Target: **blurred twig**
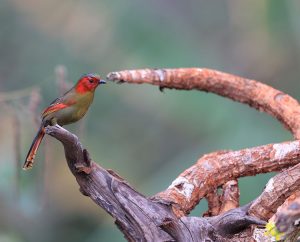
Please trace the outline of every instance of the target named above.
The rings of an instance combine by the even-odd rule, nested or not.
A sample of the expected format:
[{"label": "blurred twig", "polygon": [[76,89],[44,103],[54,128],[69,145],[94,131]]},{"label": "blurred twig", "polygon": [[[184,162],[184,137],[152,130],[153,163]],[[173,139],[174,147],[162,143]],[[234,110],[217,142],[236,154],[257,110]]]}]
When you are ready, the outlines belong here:
[{"label": "blurred twig", "polygon": [[31,94],[30,92],[30,97],[28,105],[28,109],[32,118],[33,123],[35,124],[36,128],[38,128],[40,122],[38,108],[41,102],[41,97],[40,90],[38,89],[32,89]]},{"label": "blurred twig", "polygon": [[16,110],[14,110],[12,117],[13,140],[14,144],[14,160],[15,168],[14,166],[15,172],[15,197],[17,202],[19,200],[20,192],[20,186],[21,168],[20,170],[21,164],[20,165],[21,159],[21,125],[20,118],[18,115]]},{"label": "blurred twig", "polygon": [[56,83],[58,88],[59,94],[60,96],[64,94],[70,87],[70,85],[67,80],[68,76],[67,68],[63,65],[59,65],[55,67],[55,69]]},{"label": "blurred twig", "polygon": [[2,102],[6,101],[6,102],[19,99],[30,96],[31,95],[33,90],[39,90],[35,87],[30,87],[32,88],[28,88],[20,90],[13,91],[7,92],[1,92],[0,95],[0,102]]},{"label": "blurred twig", "polygon": [[[36,117],[36,109],[39,103],[40,99],[39,89],[35,87],[31,87],[33,88],[28,88],[20,90],[5,92],[0,93],[0,101],[2,104],[10,113],[12,121],[12,133],[14,157],[14,167],[15,173],[14,177],[15,189],[15,201],[18,201],[20,194],[21,164],[22,157],[21,154],[21,122],[19,114],[21,112],[24,110],[24,98],[29,98],[29,109],[32,113],[28,116],[32,117]],[[33,113],[35,115],[31,115]]]}]

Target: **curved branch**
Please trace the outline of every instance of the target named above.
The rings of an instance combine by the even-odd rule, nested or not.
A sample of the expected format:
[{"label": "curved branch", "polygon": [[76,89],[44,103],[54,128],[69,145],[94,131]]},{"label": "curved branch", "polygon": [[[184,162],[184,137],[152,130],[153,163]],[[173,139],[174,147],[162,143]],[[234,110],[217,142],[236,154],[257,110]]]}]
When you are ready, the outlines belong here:
[{"label": "curved branch", "polygon": [[108,73],[107,78],[112,81],[141,84],[146,83],[159,86],[161,88],[171,88],[186,90],[196,89],[214,93],[231,99],[238,102],[245,103],[259,110],[270,114],[276,118],[288,128],[293,134],[296,139],[300,139],[300,107],[297,101],[288,95],[269,86],[256,81],[225,73],[209,69],[191,68],[180,68],[176,69],[146,69],[126,71]]},{"label": "curved branch", "polygon": [[300,154],[300,141],[292,141],[283,143],[266,145],[232,152],[217,154],[219,153],[213,153],[199,159],[196,164],[192,166],[179,175],[166,190],[156,195],[157,200],[167,200],[173,204],[174,212],[179,216],[187,214],[198,204],[201,199],[214,189],[228,181],[241,177],[282,170],[284,168],[295,165],[299,162]]}]

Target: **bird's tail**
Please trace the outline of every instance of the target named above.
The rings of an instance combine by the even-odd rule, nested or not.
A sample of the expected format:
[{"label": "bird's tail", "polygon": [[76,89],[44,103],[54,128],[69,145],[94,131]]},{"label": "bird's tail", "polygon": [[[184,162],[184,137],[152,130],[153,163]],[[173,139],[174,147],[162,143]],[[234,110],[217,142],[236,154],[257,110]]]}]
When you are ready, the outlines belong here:
[{"label": "bird's tail", "polygon": [[26,170],[31,169],[33,165],[35,157],[36,154],[42,140],[45,134],[45,129],[43,125],[44,124],[42,124],[38,131],[38,132],[33,141],[30,148],[28,153],[26,157],[25,164],[24,162],[23,169]]}]

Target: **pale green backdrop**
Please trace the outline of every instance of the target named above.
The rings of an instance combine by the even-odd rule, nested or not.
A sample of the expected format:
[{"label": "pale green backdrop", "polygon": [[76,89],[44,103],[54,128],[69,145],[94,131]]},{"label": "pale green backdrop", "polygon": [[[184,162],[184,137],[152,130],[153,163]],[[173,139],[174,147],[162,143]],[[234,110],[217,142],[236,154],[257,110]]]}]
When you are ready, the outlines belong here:
[{"label": "pale green backdrop", "polygon": [[[207,67],[262,81],[286,92],[299,99],[300,37],[300,2],[295,0],[287,1],[258,0],[246,1],[158,0],[148,1],[134,0],[128,1],[30,0],[0,0],[0,90],[1,94],[33,87],[40,88],[41,100],[36,110],[40,111],[60,93],[54,70],[60,64],[68,69],[68,81],[75,82],[83,73],[97,72],[104,76],[111,71],[149,67]],[[179,173],[190,166],[203,154],[222,149],[237,149],[293,139],[291,135],[277,121],[265,114],[251,109],[247,106],[210,94],[194,91],[165,90],[162,94],[156,86],[120,85],[110,83],[97,90],[95,101],[86,118],[78,124],[66,126],[79,136],[84,146],[88,148],[93,159],[105,167],[116,171],[142,193],[152,195],[166,188]],[[21,98],[20,93],[6,95],[0,107],[0,242],[51,242],[70,241],[75,242],[124,241],[123,237],[107,214],[79,193],[77,184],[67,168],[61,144],[47,136],[47,149],[38,153],[36,166],[29,172],[20,171],[21,166],[36,129],[29,108],[36,102],[32,94],[27,98],[25,89],[25,97]],[[255,198],[262,190],[271,174],[240,179],[241,203],[245,204]],[[199,215],[205,211],[206,203],[202,201],[192,215]],[[21,159],[16,156],[18,150],[15,137],[20,137]],[[44,156],[49,160],[45,168]],[[19,170],[21,177],[18,182],[17,174]],[[16,159],[20,162],[16,171]]]}]

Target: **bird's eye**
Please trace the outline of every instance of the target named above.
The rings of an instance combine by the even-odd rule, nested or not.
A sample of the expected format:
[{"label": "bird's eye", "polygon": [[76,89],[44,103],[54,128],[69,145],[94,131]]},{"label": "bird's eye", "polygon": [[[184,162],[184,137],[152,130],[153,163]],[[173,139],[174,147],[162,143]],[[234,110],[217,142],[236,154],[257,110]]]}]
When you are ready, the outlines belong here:
[{"label": "bird's eye", "polygon": [[89,79],[89,82],[92,83],[95,81],[93,79]]}]

